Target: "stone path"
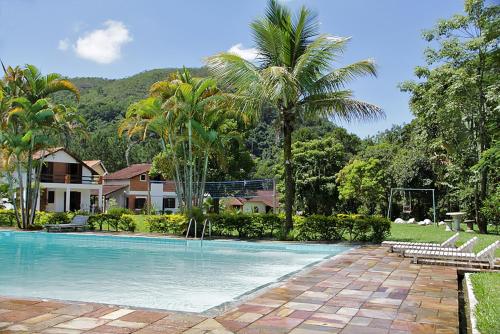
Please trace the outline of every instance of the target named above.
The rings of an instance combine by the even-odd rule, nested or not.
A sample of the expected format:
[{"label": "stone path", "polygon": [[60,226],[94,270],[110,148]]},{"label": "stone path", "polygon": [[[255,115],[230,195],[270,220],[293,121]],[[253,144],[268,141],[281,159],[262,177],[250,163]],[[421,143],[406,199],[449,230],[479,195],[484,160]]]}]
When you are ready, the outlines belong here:
[{"label": "stone path", "polygon": [[381,334],[430,333],[435,334],[458,333],[458,300],[456,268],[452,267],[411,264],[409,260],[387,252],[385,247],[369,246],[356,249],[332,259],[309,271],[295,276],[277,287],[266,291],[262,294],[215,318],[209,318],[196,314],[162,311],[138,310],[92,303],[73,303],[37,300],[24,300],[0,297],[0,333],[58,333],[77,334],[86,333],[105,334],[109,333],[126,334],[130,333],[143,334],[177,333],[200,334],[210,333],[217,334],[236,333],[247,334],[260,333],[320,334],[329,333],[356,334]]}]

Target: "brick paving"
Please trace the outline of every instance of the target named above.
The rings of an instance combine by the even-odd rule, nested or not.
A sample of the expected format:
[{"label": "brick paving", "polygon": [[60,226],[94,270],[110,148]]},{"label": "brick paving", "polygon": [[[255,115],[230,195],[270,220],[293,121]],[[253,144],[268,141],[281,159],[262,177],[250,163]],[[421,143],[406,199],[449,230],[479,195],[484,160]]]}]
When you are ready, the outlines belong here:
[{"label": "brick paving", "polygon": [[84,333],[109,334],[158,334],[162,333],[215,334],[237,333],[244,334],[264,333],[317,334],[331,333],[352,334],[388,334],[425,333],[439,334],[458,333],[458,300],[456,267],[411,264],[410,260],[387,252],[387,248],[378,246],[366,246],[350,251],[309,270],[298,274],[274,288],[269,289],[223,314],[212,318],[198,314],[155,310],[144,310],[92,303],[74,303],[54,301],[0,298],[0,333],[52,333],[79,334]]}]

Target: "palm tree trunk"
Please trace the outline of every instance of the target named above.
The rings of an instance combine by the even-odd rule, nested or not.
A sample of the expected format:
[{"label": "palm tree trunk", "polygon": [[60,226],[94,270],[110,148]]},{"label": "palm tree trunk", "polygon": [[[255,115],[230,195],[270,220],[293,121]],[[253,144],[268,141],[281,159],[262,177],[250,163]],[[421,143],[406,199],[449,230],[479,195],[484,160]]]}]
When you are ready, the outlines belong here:
[{"label": "palm tree trunk", "polygon": [[187,205],[189,214],[191,214],[193,201],[193,165],[192,144],[192,127],[191,120],[189,120],[188,123],[188,162],[189,166],[188,185],[188,201]]},{"label": "palm tree trunk", "polygon": [[292,138],[293,126],[292,121],[290,116],[284,113],[283,133],[284,131],[284,147],[283,145],[284,153],[285,175],[285,221],[283,229],[284,234],[283,237],[287,235],[293,227],[293,208],[294,198],[295,194],[293,173],[292,154],[291,148],[292,144]]}]

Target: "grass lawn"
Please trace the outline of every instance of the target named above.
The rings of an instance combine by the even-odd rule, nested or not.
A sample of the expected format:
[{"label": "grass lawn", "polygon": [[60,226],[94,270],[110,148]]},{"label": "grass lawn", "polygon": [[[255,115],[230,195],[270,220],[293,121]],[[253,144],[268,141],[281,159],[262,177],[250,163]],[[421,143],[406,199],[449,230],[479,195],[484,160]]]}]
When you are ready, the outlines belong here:
[{"label": "grass lawn", "polygon": [[149,232],[149,226],[145,221],[145,217],[146,219],[147,215],[131,215],[132,218],[136,224],[136,232],[146,233]]},{"label": "grass lawn", "polygon": [[478,328],[481,333],[500,333],[500,273],[477,273],[471,275],[471,279],[473,287],[474,295],[476,296],[478,303],[476,306],[475,316],[476,314]]},{"label": "grass lawn", "polygon": [[[445,231],[445,226],[440,226],[436,227],[435,225],[423,226],[408,224],[398,224],[392,223],[391,228],[391,234],[386,240],[403,241],[420,242],[441,243],[457,232]],[[495,241],[500,239],[500,235],[495,234],[481,235],[475,229],[475,233],[469,233],[461,232],[459,240],[456,244],[460,245],[476,235],[479,240],[474,249],[476,253]],[[500,249],[496,249],[496,256],[500,258]],[[466,229],[465,224],[461,228]]]}]

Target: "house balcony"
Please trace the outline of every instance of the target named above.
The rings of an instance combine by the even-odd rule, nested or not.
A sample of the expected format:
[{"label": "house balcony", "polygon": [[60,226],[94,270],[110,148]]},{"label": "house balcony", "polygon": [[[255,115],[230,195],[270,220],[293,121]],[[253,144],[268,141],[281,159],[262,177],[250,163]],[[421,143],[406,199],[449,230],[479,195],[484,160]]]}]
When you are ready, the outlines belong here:
[{"label": "house balcony", "polygon": [[102,185],[102,176],[98,175],[92,175],[88,176],[84,175],[59,174],[41,174],[40,182],[45,183],[53,183],[74,184],[97,185]]}]

